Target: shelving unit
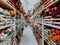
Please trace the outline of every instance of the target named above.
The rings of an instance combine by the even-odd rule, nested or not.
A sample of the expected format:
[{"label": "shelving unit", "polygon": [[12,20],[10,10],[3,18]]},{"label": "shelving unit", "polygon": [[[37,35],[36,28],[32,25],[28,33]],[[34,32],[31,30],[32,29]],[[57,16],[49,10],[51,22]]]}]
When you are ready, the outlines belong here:
[{"label": "shelving unit", "polygon": [[[8,3],[8,0],[0,0],[0,41],[1,42],[0,45],[10,45],[14,43],[14,39],[16,37],[16,29],[15,29],[15,17],[12,17],[12,15],[10,14],[10,12],[6,10],[12,10],[13,11],[16,12],[16,9]],[[4,31],[1,33],[1,31]],[[6,33],[5,31],[7,31]],[[1,36],[1,35],[3,35],[3,36]],[[4,36],[6,37],[4,38]],[[1,38],[1,37],[3,37],[3,38]],[[8,12],[8,15],[7,15]],[[2,33],[4,33],[2,34]],[[2,40],[2,39],[4,39]],[[5,11],[5,12],[4,12]],[[4,35],[3,34],[4,34]],[[2,41],[2,42],[1,41]]]},{"label": "shelving unit", "polygon": [[[22,26],[24,20],[24,15],[26,15],[26,13],[23,8],[22,4],[20,0],[0,0],[0,41],[1,41],[1,38],[2,36],[1,35],[5,36],[3,34],[7,35],[6,38],[4,38],[4,40],[2,41],[2,43],[0,43],[0,45],[17,45],[20,40],[19,39],[21,36],[23,32],[21,31],[21,26]],[[18,16],[19,18],[16,18]],[[22,18],[20,16],[23,16]],[[8,34],[10,34],[9,36]],[[18,37],[18,40],[17,40]],[[6,33],[6,34],[5,33]],[[19,36],[20,36],[20,37]],[[2,39],[3,39],[3,38]]]},{"label": "shelving unit", "polygon": [[[57,31],[60,31],[60,17],[57,17],[56,15],[60,15],[60,14],[58,14],[56,13],[56,15],[55,15],[56,17],[53,16],[53,14],[50,14],[50,10],[54,10],[54,9],[50,9],[50,8],[54,8],[55,7],[57,8],[59,4],[60,5],[59,1],[60,2],[60,0],[56,0],[55,1],[50,3],[50,0],[49,0],[48,4],[49,3],[48,6],[45,7],[44,8],[45,4],[47,4],[47,2],[46,2],[37,9],[37,8],[35,8],[37,10],[33,13],[33,11],[32,12],[33,17],[32,20],[34,20],[34,23],[33,23],[34,26],[37,26],[39,28],[39,25],[42,25],[42,26],[40,26],[40,27],[42,27],[41,31],[38,30],[37,28],[36,30],[34,29],[34,31],[33,31],[34,33],[38,31],[38,34],[41,35],[42,38],[42,45],[45,45],[44,43],[46,42],[47,44],[46,45],[60,45],[59,43],[60,40],[58,40],[57,41],[52,39],[56,39],[60,37],[55,38],[54,36],[56,36],[59,35],[60,36],[59,34],[54,35],[52,33],[54,33],[55,30],[58,30],[56,31],[55,34]],[[40,15],[40,18],[37,19],[36,17],[38,13],[38,15]],[[54,31],[52,33],[49,33],[49,31],[52,31],[52,29],[54,29]],[[53,37],[50,37],[50,34],[51,34]],[[44,16],[42,13],[45,12]],[[46,13],[46,12],[49,12],[49,14]],[[49,8],[50,10],[46,9]],[[54,12],[51,11],[53,13],[55,14]],[[45,10],[48,10],[48,11]],[[35,37],[36,37],[36,34]],[[51,16],[49,17],[49,16]],[[37,21],[37,20],[39,20]],[[46,29],[48,29],[46,30]],[[34,31],[36,31],[34,32]],[[48,31],[48,33],[47,32]],[[55,10],[56,11],[56,10]],[[50,14],[50,15],[49,15]],[[46,16],[47,15],[47,16]],[[36,20],[35,20],[36,19]],[[42,20],[42,21],[41,21]],[[35,24],[34,23],[35,23]],[[38,24],[39,23],[39,24]],[[41,32],[41,33],[40,32]],[[59,32],[58,32],[59,33]],[[49,33],[49,34],[48,33]]]}]

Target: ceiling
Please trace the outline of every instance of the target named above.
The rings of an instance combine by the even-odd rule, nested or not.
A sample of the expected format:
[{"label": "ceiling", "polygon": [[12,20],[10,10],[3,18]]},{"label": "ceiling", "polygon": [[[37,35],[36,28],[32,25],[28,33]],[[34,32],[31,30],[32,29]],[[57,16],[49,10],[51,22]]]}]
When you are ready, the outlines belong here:
[{"label": "ceiling", "polygon": [[32,0],[34,1],[30,0],[21,0],[23,6],[27,14],[29,13],[29,9],[31,11],[36,3],[40,1],[41,0]]}]

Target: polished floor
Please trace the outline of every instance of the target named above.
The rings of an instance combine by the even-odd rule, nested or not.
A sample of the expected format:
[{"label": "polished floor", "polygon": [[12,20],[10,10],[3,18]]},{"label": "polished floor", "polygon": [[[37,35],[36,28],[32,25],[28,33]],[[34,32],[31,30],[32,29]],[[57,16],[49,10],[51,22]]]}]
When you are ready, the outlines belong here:
[{"label": "polished floor", "polygon": [[29,25],[28,27],[25,27],[24,30],[21,40],[19,45],[38,45],[37,41],[36,40],[32,31],[32,29]]}]

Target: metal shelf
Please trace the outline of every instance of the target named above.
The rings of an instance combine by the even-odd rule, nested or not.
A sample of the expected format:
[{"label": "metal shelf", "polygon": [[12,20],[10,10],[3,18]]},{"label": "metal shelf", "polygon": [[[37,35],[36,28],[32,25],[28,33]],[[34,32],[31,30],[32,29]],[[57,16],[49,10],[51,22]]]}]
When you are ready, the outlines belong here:
[{"label": "metal shelf", "polygon": [[44,23],[44,25],[49,26],[55,28],[60,29],[60,26],[55,25],[51,24],[48,24]]},{"label": "metal shelf", "polygon": [[50,39],[47,39],[49,38],[45,36],[45,41],[46,41],[48,45],[52,45],[50,44],[56,45],[56,43]]},{"label": "metal shelf", "polygon": [[0,17],[12,18],[9,14],[9,16],[6,16],[2,14],[0,14]]},{"label": "metal shelf", "polygon": [[7,25],[3,26],[5,25],[1,26],[0,25],[0,30],[6,28],[10,26],[13,26],[13,24],[9,24],[11,25]]},{"label": "metal shelf", "polygon": [[50,24],[56,24],[60,25],[60,22],[49,22],[45,21],[45,23]]},{"label": "metal shelf", "polygon": [[46,40],[44,41],[49,45],[50,45]]},{"label": "metal shelf", "polygon": [[6,20],[9,21],[7,20],[12,21],[12,19],[0,19],[1,20]]},{"label": "metal shelf", "polygon": [[43,19],[48,21],[49,20],[60,20],[60,18],[53,18],[49,19]]}]

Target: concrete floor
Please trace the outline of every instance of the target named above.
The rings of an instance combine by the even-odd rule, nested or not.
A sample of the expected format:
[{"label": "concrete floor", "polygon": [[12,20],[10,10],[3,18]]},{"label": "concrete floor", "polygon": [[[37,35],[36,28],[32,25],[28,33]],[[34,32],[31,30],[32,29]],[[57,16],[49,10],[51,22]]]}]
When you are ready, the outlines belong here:
[{"label": "concrete floor", "polygon": [[38,45],[37,41],[36,40],[32,31],[32,29],[29,25],[28,27],[25,27],[24,30],[21,40],[19,45]]}]

